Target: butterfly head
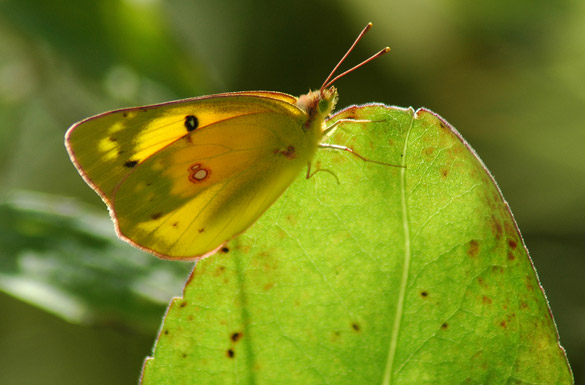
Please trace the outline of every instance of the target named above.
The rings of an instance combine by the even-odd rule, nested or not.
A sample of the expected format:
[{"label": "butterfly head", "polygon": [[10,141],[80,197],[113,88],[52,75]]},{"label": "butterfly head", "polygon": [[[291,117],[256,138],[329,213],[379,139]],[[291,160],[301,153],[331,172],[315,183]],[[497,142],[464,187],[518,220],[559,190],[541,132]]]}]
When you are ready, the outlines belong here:
[{"label": "butterfly head", "polygon": [[324,119],[326,117],[334,110],[338,97],[338,92],[334,86],[328,88],[316,91],[310,91],[306,94],[299,97],[296,104],[298,107],[307,113],[311,119],[318,116]]}]

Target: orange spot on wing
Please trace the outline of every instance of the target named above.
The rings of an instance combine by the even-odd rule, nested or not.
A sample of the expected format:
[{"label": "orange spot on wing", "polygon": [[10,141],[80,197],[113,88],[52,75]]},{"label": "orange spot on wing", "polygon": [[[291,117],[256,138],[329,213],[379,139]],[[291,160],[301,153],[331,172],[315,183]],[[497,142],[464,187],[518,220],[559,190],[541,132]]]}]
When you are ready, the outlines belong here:
[{"label": "orange spot on wing", "polygon": [[208,179],[212,171],[208,169],[203,167],[201,163],[195,163],[188,168],[189,176],[189,180],[193,183],[199,183],[204,181]]}]

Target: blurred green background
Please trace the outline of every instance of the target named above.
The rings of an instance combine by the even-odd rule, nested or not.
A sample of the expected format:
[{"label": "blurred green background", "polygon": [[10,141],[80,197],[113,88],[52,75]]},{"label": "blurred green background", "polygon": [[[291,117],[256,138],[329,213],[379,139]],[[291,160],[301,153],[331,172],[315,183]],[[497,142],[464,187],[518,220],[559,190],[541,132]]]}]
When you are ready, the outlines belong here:
[{"label": "blurred green background", "polygon": [[[242,90],[274,90],[299,95],[320,84],[368,20],[374,22],[374,28],[350,58],[347,67],[388,44],[393,52],[338,82],[341,106],[370,102],[430,108],[451,122],[477,151],[496,178],[515,215],[547,295],[578,384],[585,383],[585,129],[581,115],[585,110],[585,2],[581,0],[496,0],[471,2],[462,0],[336,1],[319,0],[284,2],[253,0],[102,0],[0,0],[0,203],[29,191],[72,197],[95,207],[99,217],[108,218],[101,200],[86,186],[69,161],[63,145],[63,134],[72,123],[105,110],[213,93]],[[158,320],[171,296],[180,294],[180,284],[161,297],[150,327],[67,321],[0,292],[0,384],[131,384],[137,381],[143,358],[150,353]],[[0,236],[0,250],[11,242],[7,232]],[[101,290],[99,279],[91,286]]]}]

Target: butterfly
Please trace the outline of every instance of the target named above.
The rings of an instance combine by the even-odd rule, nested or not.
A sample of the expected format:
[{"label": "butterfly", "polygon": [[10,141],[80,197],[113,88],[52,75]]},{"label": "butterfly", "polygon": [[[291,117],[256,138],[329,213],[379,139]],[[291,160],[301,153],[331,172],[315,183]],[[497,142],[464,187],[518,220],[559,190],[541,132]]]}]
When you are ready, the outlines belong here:
[{"label": "butterfly", "polygon": [[287,188],[306,166],[309,178],[311,161],[319,147],[352,150],[339,146],[319,142],[337,126],[327,121],[338,99],[338,93],[333,83],[346,74],[389,51],[388,46],[356,66],[331,79],[341,64],[373,24],[369,23],[318,90],[296,97],[284,93],[267,91],[234,92],[198,97],[146,106],[121,109],[90,117],[72,125],[65,135],[66,148],[73,163],[83,178],[100,196],[107,206],[120,238],[163,259],[197,260],[215,253],[229,240],[249,228]]}]

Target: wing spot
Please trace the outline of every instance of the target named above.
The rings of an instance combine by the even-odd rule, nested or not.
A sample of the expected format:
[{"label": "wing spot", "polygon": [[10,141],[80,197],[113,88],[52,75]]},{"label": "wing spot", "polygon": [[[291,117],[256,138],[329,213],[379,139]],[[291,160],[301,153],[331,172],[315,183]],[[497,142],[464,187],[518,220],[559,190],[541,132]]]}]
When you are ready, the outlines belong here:
[{"label": "wing spot", "polygon": [[196,116],[192,115],[187,115],[185,118],[185,123],[184,123],[187,130],[189,132],[193,131],[198,128],[199,124],[199,122]]},{"label": "wing spot", "polygon": [[136,160],[130,160],[126,162],[125,161],[124,166],[128,168],[132,168],[136,166],[138,163],[138,161]]},{"label": "wing spot", "polygon": [[201,164],[197,163],[192,165],[188,168],[189,176],[189,180],[193,183],[197,183],[205,181],[209,176],[211,172],[210,171],[209,169],[203,168]]},{"label": "wing spot", "polygon": [[284,156],[288,159],[295,159],[296,157],[296,151],[294,146],[290,145],[285,149],[280,149],[278,148],[273,151],[274,154],[279,154]]},{"label": "wing spot", "polygon": [[156,220],[162,217],[162,213],[160,212],[159,212],[152,214],[151,217],[152,220]]}]

